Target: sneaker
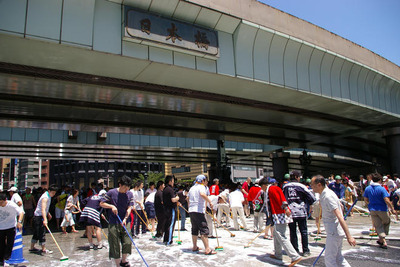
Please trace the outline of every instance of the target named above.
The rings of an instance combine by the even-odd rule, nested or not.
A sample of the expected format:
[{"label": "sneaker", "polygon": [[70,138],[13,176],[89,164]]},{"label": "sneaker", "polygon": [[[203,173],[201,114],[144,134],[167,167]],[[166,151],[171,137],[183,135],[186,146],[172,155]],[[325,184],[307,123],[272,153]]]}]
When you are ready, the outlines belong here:
[{"label": "sneaker", "polygon": [[29,252],[39,252],[40,250],[36,248],[32,248],[34,249],[29,249]]},{"label": "sneaker", "polygon": [[130,266],[129,262],[123,262],[125,263],[120,262],[120,266],[125,267],[130,267]]},{"label": "sneaker", "polygon": [[89,249],[94,249],[94,245],[93,244],[89,244]]},{"label": "sneaker", "polygon": [[51,254],[54,252],[48,249],[44,249],[46,250],[41,250],[41,253],[44,254]]},{"label": "sneaker", "polygon": [[308,257],[312,255],[311,254],[309,251],[305,251],[307,252],[304,252],[302,256],[304,257]]},{"label": "sneaker", "polygon": [[102,243],[99,243],[96,247],[96,249],[102,249],[103,247]]}]

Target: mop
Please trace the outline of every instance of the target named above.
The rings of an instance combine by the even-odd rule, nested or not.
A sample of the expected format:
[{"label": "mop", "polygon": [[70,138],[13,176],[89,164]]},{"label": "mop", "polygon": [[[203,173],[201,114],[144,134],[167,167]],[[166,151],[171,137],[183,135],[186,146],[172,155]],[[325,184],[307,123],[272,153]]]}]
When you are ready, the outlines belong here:
[{"label": "mop", "polygon": [[263,231],[262,231],[253,239],[246,245],[245,244],[244,248],[249,248],[252,243],[262,234],[265,233],[266,230],[270,228],[265,227]]},{"label": "mop", "polygon": [[121,219],[117,213],[116,215],[117,217],[120,222],[121,226],[122,225],[130,239],[136,249],[141,257],[145,265],[148,267],[148,264],[147,263],[143,257],[140,251],[133,240],[133,239],[129,233],[129,232],[123,223]]},{"label": "mop", "polygon": [[60,247],[54,237],[52,233],[47,225],[47,224],[45,225],[52,238],[57,246],[62,256],[60,259],[60,261],[65,261],[69,259],[68,257],[64,255]]},{"label": "mop", "polygon": [[180,238],[180,234],[179,219],[180,215],[179,208],[178,206],[177,213],[178,231],[178,240],[176,241],[178,245],[182,244],[182,240]]},{"label": "mop", "polygon": [[217,243],[217,247],[215,247],[215,250],[217,251],[221,251],[224,249],[222,248],[224,247],[220,246],[218,236],[216,224],[216,220],[214,216],[213,215],[214,227],[216,235]]},{"label": "mop", "polygon": [[[345,216],[344,217],[345,220],[347,217],[350,213],[353,207],[354,207],[358,200],[356,199],[354,203],[352,205],[348,210]],[[316,264],[319,259],[325,250],[326,249],[326,245],[314,262],[312,266],[313,267],[315,267]]]},{"label": "mop", "polygon": [[[227,231],[230,233],[231,237],[235,237],[235,234],[234,234],[227,229],[226,227],[221,224],[216,220],[217,224],[222,227]],[[214,217],[212,214],[211,216],[214,218]],[[206,212],[209,214],[207,211]]]}]

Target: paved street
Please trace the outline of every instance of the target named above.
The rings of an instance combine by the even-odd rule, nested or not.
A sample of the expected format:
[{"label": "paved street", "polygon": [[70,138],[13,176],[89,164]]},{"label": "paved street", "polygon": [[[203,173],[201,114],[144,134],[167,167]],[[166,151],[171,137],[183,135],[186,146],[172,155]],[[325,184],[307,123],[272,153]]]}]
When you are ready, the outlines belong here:
[{"label": "paved street", "polygon": [[[243,248],[249,241],[255,238],[257,234],[247,231],[231,231],[236,235],[232,238],[226,230],[218,227],[219,244],[223,247],[223,251],[219,251],[216,255],[208,256],[201,254],[194,253],[190,250],[192,245],[190,231],[180,232],[182,243],[167,247],[159,241],[155,241],[149,233],[134,240],[136,244],[149,266],[259,266],[263,264],[267,266],[282,266],[281,262],[269,258],[269,253],[273,252],[273,241],[259,238],[248,248]],[[69,261],[59,262],[61,255],[49,234],[45,235],[48,241],[48,248],[55,252],[52,254],[43,256],[27,252],[31,236],[26,234],[23,238],[24,247],[24,258],[30,262],[25,266],[100,266],[114,266],[113,262],[108,259],[108,249],[104,248],[100,250],[89,250],[87,239],[81,238],[83,230],[78,233],[70,233],[66,236],[58,232],[54,234],[64,253],[69,257]],[[354,214],[354,217],[349,217],[347,221],[350,226],[351,232],[357,239],[358,245],[352,249],[345,241],[344,246],[344,253],[351,266],[357,267],[378,266],[400,266],[400,241],[388,240],[389,248],[386,250],[380,249],[376,244],[375,240],[371,240],[368,234],[370,226],[370,218]],[[310,247],[312,255],[301,262],[298,266],[311,266],[323,248],[325,239],[318,242],[310,235]],[[143,262],[134,247],[129,259],[132,266],[144,266]],[[392,223],[391,227],[390,238],[400,240],[400,224]],[[316,231],[315,221],[309,221],[309,233]],[[209,241],[212,247],[217,246],[217,240],[213,239]],[[316,266],[324,266],[323,256],[321,257]],[[284,256],[285,266],[291,261],[288,257]],[[247,219],[248,226],[252,226],[252,218]],[[186,228],[190,229],[189,219]]]}]

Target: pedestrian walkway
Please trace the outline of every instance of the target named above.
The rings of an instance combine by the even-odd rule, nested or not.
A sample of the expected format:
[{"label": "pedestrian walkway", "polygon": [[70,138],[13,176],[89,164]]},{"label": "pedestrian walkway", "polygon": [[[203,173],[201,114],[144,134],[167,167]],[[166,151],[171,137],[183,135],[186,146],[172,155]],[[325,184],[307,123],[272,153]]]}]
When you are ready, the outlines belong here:
[{"label": "pedestrian walkway", "polygon": [[[207,256],[203,254],[192,252],[192,245],[189,219],[186,220],[186,231],[180,233],[181,245],[176,244],[177,238],[174,238],[174,245],[166,247],[163,243],[152,238],[150,232],[134,240],[149,266],[186,266],[239,266],[244,267],[257,266],[282,266],[280,261],[269,258],[269,253],[273,253],[273,240],[262,239],[263,234],[253,242],[249,248],[243,247],[258,235],[250,231],[234,231],[230,228],[235,237],[222,228],[218,228],[219,244],[223,247],[223,251],[218,251],[216,255]],[[23,237],[24,249],[24,258],[30,262],[25,266],[97,266],[101,267],[116,266],[108,257],[108,246],[99,250],[89,250],[89,245],[86,238],[81,238],[83,231],[79,233],[70,233],[66,236],[55,232],[55,237],[65,255],[69,257],[68,261],[60,262],[61,255],[53,241],[48,237],[47,242],[47,248],[54,250],[53,254],[40,255],[29,253],[28,249],[31,236],[27,235]],[[383,250],[378,248],[374,240],[357,239],[358,245],[352,249],[345,241],[343,246],[345,256],[351,265],[363,267],[380,265],[385,266],[400,266],[400,256],[398,252],[400,245],[400,241],[391,241],[389,237],[400,237],[400,224],[392,223],[388,240],[389,250]],[[363,217],[359,215],[355,215],[347,220],[352,236],[363,236],[369,239],[368,231],[371,225],[369,217]],[[313,237],[309,236],[311,256],[304,259],[298,266],[311,266],[323,248],[325,239],[315,242]],[[132,247],[132,253],[128,258],[131,266],[144,266],[143,262],[135,249]],[[312,220],[308,222],[310,234],[316,231],[315,221]],[[210,247],[215,248],[217,244],[217,239],[210,239]],[[316,266],[324,266],[324,261],[322,256]],[[285,254],[283,260],[287,264],[291,261]],[[248,225],[253,225],[252,218],[247,219]],[[108,235],[107,228],[104,232]],[[179,232],[175,231],[175,237]]]}]

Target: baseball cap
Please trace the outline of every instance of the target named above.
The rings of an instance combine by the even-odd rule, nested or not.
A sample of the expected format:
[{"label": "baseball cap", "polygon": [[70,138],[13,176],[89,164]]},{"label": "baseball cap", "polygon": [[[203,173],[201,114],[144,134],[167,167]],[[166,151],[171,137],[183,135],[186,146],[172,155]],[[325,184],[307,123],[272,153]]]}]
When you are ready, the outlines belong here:
[{"label": "baseball cap", "polygon": [[290,179],[290,173],[289,175],[288,173],[284,175],[284,179],[288,179],[286,180]]},{"label": "baseball cap", "polygon": [[14,186],[12,187],[7,191],[11,192],[9,191],[16,192],[19,190]]},{"label": "baseball cap", "polygon": [[269,183],[273,184],[271,183],[276,183],[277,182],[276,179],[272,178],[270,178],[269,181]]},{"label": "baseball cap", "polygon": [[387,176],[383,176],[383,181],[387,180],[389,178]]},{"label": "baseball cap", "polygon": [[203,175],[198,175],[195,180],[197,183],[202,183],[202,181],[206,180],[206,177]]},{"label": "baseball cap", "polygon": [[336,175],[335,178],[335,180],[342,180],[342,177],[338,175]]},{"label": "baseball cap", "polygon": [[106,194],[107,193],[106,190],[102,189],[102,191],[101,189],[98,195],[101,196]]}]

